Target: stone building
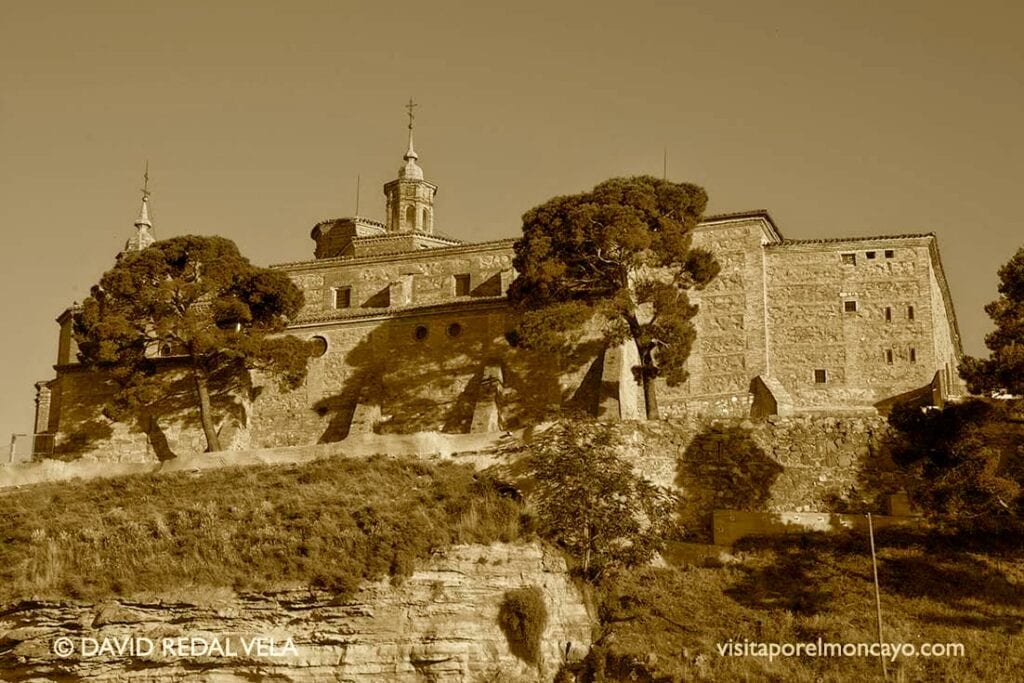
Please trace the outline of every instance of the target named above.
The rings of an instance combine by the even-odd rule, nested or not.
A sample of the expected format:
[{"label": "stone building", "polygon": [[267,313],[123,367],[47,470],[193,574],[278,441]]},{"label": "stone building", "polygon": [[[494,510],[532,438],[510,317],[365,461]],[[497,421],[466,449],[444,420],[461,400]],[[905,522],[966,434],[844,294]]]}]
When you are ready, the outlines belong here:
[{"label": "stone building", "polygon": [[[636,352],[629,344],[608,349],[587,340],[553,357],[511,348],[505,339],[508,323],[505,295],[512,278],[513,238],[472,244],[438,232],[433,200],[438,187],[426,180],[413,146],[411,118],[408,147],[397,178],[385,185],[385,221],[357,217],[324,220],[313,226],[314,259],[279,265],[305,293],[305,305],[290,332],[318,343],[305,386],[283,394],[254,374],[250,394],[224,399],[218,409],[223,445],[238,449],[337,441],[354,432],[470,431],[504,429],[536,422],[567,406],[609,419],[630,419],[643,415],[643,393],[631,377]],[[936,403],[963,391],[956,368],[962,353],[953,309],[934,234],[811,240],[785,240],[766,210],[705,217],[697,229],[693,244],[712,250],[723,269],[711,285],[691,298],[700,305],[697,342],[689,361],[690,380],[678,387],[658,386],[663,416],[730,417],[844,412],[873,413],[897,399],[916,395]],[[37,383],[36,432],[57,449],[119,459],[148,459],[167,451],[202,450],[204,442],[192,409],[126,423],[112,423],[101,414],[107,388],[100,377],[77,365],[69,308],[61,316],[55,379]],[[145,195],[135,234],[125,249],[143,249],[153,240]]]}]

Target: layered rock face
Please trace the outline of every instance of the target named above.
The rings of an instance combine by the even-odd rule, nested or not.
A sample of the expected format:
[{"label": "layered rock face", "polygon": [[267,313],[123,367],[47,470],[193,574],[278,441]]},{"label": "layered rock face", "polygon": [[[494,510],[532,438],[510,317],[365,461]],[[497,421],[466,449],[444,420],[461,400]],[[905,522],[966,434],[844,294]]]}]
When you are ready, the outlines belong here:
[{"label": "layered rock face", "polygon": [[[385,581],[363,586],[351,599],[338,603],[330,594],[300,590],[234,596],[197,603],[161,600],[113,601],[100,605],[31,601],[0,607],[0,680],[181,681],[453,681],[550,681],[564,661],[580,659],[590,647],[592,621],[578,589],[571,583],[563,558],[539,545],[454,546],[398,585]],[[548,614],[539,663],[529,664],[513,655],[496,619],[505,592],[530,585],[541,587]]]}]

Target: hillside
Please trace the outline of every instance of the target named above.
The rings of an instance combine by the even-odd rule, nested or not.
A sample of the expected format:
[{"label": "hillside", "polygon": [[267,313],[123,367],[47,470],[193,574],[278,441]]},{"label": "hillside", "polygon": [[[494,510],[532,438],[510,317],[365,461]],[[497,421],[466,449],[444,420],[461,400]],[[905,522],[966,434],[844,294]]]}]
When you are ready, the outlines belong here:
[{"label": "hillside", "polygon": [[520,538],[521,505],[500,495],[492,482],[477,479],[471,467],[429,464],[410,459],[362,459],[324,458],[299,465],[225,468],[198,474],[139,475],[77,483],[42,484],[0,497],[0,602],[33,597],[93,600],[192,588],[229,588],[241,591],[288,585],[307,585],[349,595],[363,580],[410,573],[415,562],[450,544],[506,542]]},{"label": "hillside", "polygon": [[[617,576],[607,583],[601,613],[606,632],[589,665],[589,676],[603,668],[609,680],[678,681],[699,680],[788,681],[803,683],[882,680],[879,660],[874,657],[782,657],[774,659],[719,655],[718,644],[737,643],[877,643],[877,628],[870,551],[864,534],[833,536],[810,535],[781,540],[749,542],[738,547],[732,563],[714,566],[675,568],[646,568]],[[1024,657],[1024,550],[1018,537],[994,550],[978,540],[894,531],[877,535],[884,643],[963,643],[964,656],[897,658],[886,663],[891,681],[1020,681],[1020,663]]]},{"label": "hillside", "polygon": [[[733,657],[718,654],[725,643],[872,643],[877,636],[870,554],[864,535],[804,536],[749,542],[705,566],[649,567],[609,573],[592,589],[571,582],[565,558],[537,543],[532,505],[508,493],[508,487],[468,466],[379,457],[360,459],[328,457],[297,465],[254,466],[32,486],[0,497],[0,676],[62,675],[72,680],[114,680],[126,670],[118,657],[69,663],[54,658],[47,647],[55,634],[119,636],[134,634],[287,634],[306,648],[300,657],[277,659],[146,661],[137,673],[149,680],[239,680],[270,667],[280,680],[420,680],[428,672],[442,680],[550,680],[565,662],[581,681],[771,680],[810,681],[880,680],[879,661],[871,657]],[[1019,538],[998,542],[921,532],[879,533],[879,573],[885,642],[964,644],[964,657],[901,658],[888,662],[890,680],[1012,681],[1024,652],[1024,551]],[[549,621],[537,664],[516,657],[498,627],[499,609],[512,589],[541,586]]]}]

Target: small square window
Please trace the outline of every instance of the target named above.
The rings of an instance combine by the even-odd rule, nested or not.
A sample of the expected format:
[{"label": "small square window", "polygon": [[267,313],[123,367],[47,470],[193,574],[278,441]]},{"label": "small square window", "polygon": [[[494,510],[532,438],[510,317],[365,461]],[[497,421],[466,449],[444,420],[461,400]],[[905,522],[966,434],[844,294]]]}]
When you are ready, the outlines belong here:
[{"label": "small square window", "polygon": [[852,253],[845,253],[841,255],[842,263],[845,265],[856,265],[856,255]]},{"label": "small square window", "polygon": [[455,296],[468,296],[470,293],[471,278],[470,274],[460,274],[455,276]]},{"label": "small square window", "polygon": [[886,307],[885,310],[885,321],[887,322],[891,322],[892,320],[892,308],[890,307]]},{"label": "small square window", "polygon": [[885,357],[886,363],[892,365],[894,362],[894,352],[890,349],[885,351]]},{"label": "small square window", "polygon": [[876,255],[876,251],[868,251],[864,253],[867,259],[871,260],[875,259]]},{"label": "small square window", "polygon": [[351,307],[351,287],[340,287],[334,289],[334,309],[343,309]]},{"label": "small square window", "polygon": [[814,380],[816,384],[822,384],[827,383],[827,371],[824,369],[814,369]]},{"label": "small square window", "polygon": [[843,302],[844,310],[845,312],[849,313],[857,311],[857,301],[853,300],[848,300]]},{"label": "small square window", "polygon": [[912,363],[916,363],[917,359],[916,350],[915,348],[910,348],[909,351],[909,361]]},{"label": "small square window", "polygon": [[914,306],[910,305],[912,306],[908,306],[907,313],[907,317],[910,321],[915,319],[915,313]]},{"label": "small square window", "polygon": [[890,249],[888,249],[884,251],[885,258],[890,259],[894,257],[894,250]]}]

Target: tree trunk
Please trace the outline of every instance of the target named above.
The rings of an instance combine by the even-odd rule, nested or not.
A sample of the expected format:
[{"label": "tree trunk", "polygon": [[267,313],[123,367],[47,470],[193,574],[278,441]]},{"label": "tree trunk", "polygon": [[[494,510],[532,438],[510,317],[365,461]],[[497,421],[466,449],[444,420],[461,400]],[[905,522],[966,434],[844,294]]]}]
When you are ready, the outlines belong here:
[{"label": "tree trunk", "polygon": [[641,369],[641,373],[646,410],[646,415],[648,420],[655,420],[660,419],[660,415],[656,395],[655,379],[656,375],[651,348],[640,352]]},{"label": "tree trunk", "polygon": [[219,441],[219,437],[213,423],[211,405],[206,373],[200,368],[194,365],[193,370],[197,392],[199,399],[200,417],[207,444],[207,452],[214,452],[222,450]]},{"label": "tree trunk", "polygon": [[586,534],[586,540],[583,565],[583,572],[585,576],[588,576],[591,552],[592,540],[592,532],[589,518],[589,514],[587,514],[584,521],[584,527]]}]

